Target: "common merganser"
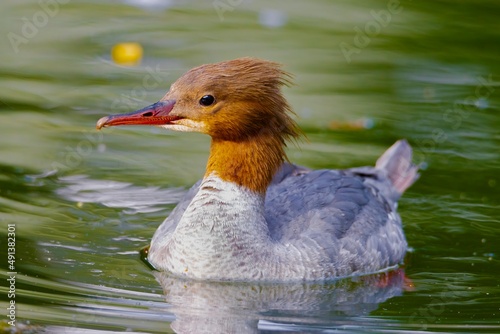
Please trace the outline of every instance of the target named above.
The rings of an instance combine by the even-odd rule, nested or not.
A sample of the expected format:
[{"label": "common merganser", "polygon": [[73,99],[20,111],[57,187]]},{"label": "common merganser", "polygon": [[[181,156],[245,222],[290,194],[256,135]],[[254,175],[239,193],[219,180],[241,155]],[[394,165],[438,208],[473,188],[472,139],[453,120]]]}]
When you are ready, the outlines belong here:
[{"label": "common merganser", "polygon": [[290,76],[278,63],[252,58],[241,58],[233,60],[199,66],[182,75],[159,102],[134,112],[103,117],[97,123],[97,128],[121,125],[156,125],[170,130],[200,132],[211,136],[210,154],[204,177],[191,188],[173,211],[157,230],[152,239],[147,259],[156,268],[180,276],[202,280],[253,281],[285,282],[296,281],[318,281],[377,272],[395,267],[403,261],[407,246],[400,217],[396,211],[398,198],[418,177],[418,167],[411,163],[412,149],[405,140],[398,141],[377,160],[375,167],[364,167],[342,170],[312,170],[289,163],[284,149],[288,140],[297,138],[302,134],[292,117],[293,113],[280,88],[290,83]]}]

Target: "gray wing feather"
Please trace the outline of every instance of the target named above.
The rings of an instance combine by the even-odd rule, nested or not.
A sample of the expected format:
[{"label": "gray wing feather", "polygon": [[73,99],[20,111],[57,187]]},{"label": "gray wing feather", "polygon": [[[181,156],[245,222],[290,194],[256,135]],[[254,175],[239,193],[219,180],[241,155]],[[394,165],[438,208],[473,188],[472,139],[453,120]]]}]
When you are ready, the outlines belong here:
[{"label": "gray wing feather", "polygon": [[[293,168],[288,176],[283,178],[280,183],[274,183],[269,187],[266,198],[266,218],[268,222],[272,238],[283,241],[288,239],[303,238],[305,234],[309,235],[319,233],[324,235],[328,234],[337,239],[342,238],[356,221],[365,206],[381,207],[372,189],[364,183],[364,178],[348,171],[328,170],[319,170],[295,174]],[[388,213],[384,212],[381,216],[386,219]],[[381,220],[378,224],[385,223]]]}]

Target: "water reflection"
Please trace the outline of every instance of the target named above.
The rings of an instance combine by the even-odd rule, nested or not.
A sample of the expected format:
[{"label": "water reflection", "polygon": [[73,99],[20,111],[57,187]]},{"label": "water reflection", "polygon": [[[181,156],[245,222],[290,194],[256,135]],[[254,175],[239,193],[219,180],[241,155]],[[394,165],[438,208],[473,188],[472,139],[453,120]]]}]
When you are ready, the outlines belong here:
[{"label": "water reflection", "polygon": [[340,318],[344,323],[347,317],[357,317],[367,315],[378,308],[380,304],[393,297],[401,295],[408,287],[403,268],[391,272],[340,280],[323,284],[261,284],[210,282],[195,281],[176,278],[164,272],[155,272],[155,277],[163,288],[166,300],[173,307],[169,310],[175,314],[175,320],[170,326],[178,333],[256,333],[270,322],[277,324],[311,325],[334,322]]},{"label": "water reflection", "polygon": [[79,203],[99,203],[111,208],[127,208],[123,211],[128,214],[151,212],[162,210],[166,204],[175,204],[181,199],[185,192],[182,188],[175,188],[161,189],[158,187],[139,187],[126,182],[97,180],[93,180],[84,175],[76,175],[60,178],[61,188],[57,189],[56,193],[67,200]]}]

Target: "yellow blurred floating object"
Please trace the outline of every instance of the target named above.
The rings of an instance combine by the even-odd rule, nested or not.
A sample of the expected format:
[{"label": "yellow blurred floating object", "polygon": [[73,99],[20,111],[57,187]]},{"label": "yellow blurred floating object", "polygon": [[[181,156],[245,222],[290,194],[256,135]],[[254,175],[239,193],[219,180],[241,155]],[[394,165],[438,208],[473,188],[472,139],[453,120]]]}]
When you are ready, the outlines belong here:
[{"label": "yellow blurred floating object", "polygon": [[142,58],[143,50],[142,46],[138,43],[130,42],[125,43],[121,43],[117,44],[112,48],[111,55],[112,59],[116,64],[129,66],[133,66],[139,64]]}]

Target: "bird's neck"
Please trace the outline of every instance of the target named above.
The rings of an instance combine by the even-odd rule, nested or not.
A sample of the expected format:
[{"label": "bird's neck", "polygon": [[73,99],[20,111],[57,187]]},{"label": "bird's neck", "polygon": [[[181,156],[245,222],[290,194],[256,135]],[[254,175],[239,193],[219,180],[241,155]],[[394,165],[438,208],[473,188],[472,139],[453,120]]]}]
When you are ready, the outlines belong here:
[{"label": "bird's neck", "polygon": [[206,173],[196,194],[184,212],[170,240],[168,253],[170,258],[169,271],[205,279],[214,279],[223,271],[229,279],[238,280],[249,278],[257,279],[265,273],[269,275],[277,268],[265,263],[267,258],[277,258],[265,216],[265,193],[277,169],[281,166],[283,159],[283,147],[271,139],[262,138],[258,140],[250,140],[242,142],[234,142],[213,140]]},{"label": "bird's neck", "polygon": [[205,177],[212,175],[216,175],[223,181],[230,182],[254,192],[265,196],[267,188],[271,182],[274,175],[283,163],[285,156],[283,139],[264,134],[263,135],[240,141],[229,141],[213,139],[211,145],[210,154],[207,165]]},{"label": "bird's neck", "polygon": [[[172,272],[202,279],[217,279],[222,271],[229,280],[259,279],[278,275],[279,263],[288,263],[292,261],[286,257],[291,252],[279,252],[272,240],[265,212],[265,196],[266,190],[277,170],[281,166],[284,157],[283,144],[271,138],[261,138],[242,142],[233,142],[213,140],[206,174],[199,187],[198,191],[184,212],[169,242],[168,255],[170,259],[168,270]],[[283,270],[284,276],[289,273]]]}]

